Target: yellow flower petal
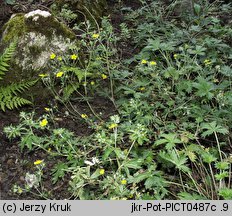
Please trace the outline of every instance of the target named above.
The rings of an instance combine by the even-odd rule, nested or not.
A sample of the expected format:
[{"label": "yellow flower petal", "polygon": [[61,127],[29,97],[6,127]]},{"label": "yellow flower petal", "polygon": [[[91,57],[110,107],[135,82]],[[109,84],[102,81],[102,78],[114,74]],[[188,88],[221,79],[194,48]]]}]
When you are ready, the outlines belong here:
[{"label": "yellow flower petal", "polygon": [[147,60],[143,59],[141,62],[141,64],[147,64]]},{"label": "yellow flower petal", "polygon": [[98,34],[94,34],[93,33],[92,38],[95,39],[99,38],[100,35]]},{"label": "yellow flower petal", "polygon": [[52,53],[50,56],[51,61],[52,60],[56,58],[56,54]]},{"label": "yellow flower petal", "polygon": [[64,73],[65,72],[58,72],[56,75],[56,77],[62,77]]},{"label": "yellow flower petal", "polygon": [[44,120],[40,121],[40,125],[41,127],[45,127],[48,123],[47,119],[42,119]]},{"label": "yellow flower petal", "polygon": [[101,74],[102,79],[107,79],[107,75],[103,74]]},{"label": "yellow flower petal", "polygon": [[109,129],[113,129],[117,127],[119,125],[115,123],[112,123],[109,127]]},{"label": "yellow flower petal", "polygon": [[77,55],[76,54],[72,54],[74,55],[70,55],[72,56],[70,57],[72,60],[76,60],[77,59]]},{"label": "yellow flower petal", "polygon": [[40,75],[38,76],[43,78],[48,76],[48,74],[38,74]]},{"label": "yellow flower petal", "polygon": [[205,65],[210,65],[212,63],[209,59],[205,59],[204,62]]},{"label": "yellow flower petal", "polygon": [[101,175],[104,175],[105,171],[104,169],[100,169],[99,172]]},{"label": "yellow flower petal", "polygon": [[85,114],[81,114],[81,118],[85,119],[89,117]]},{"label": "yellow flower petal", "polygon": [[156,66],[158,64],[154,61],[151,61],[150,64],[152,66]]},{"label": "yellow flower petal", "polygon": [[127,183],[127,180],[123,179],[122,181],[121,179],[121,184],[124,185],[128,184]]},{"label": "yellow flower petal", "polygon": [[44,161],[42,160],[36,160],[34,163],[34,165],[38,165],[42,163]]}]

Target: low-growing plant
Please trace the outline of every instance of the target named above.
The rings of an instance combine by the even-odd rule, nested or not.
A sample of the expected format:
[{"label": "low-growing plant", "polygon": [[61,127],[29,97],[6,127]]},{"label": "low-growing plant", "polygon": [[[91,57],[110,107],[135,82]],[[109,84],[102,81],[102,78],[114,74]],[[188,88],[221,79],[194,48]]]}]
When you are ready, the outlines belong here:
[{"label": "low-growing plant", "polygon": [[[21,120],[18,126],[7,126],[4,130],[9,138],[20,138],[19,144],[22,150],[26,148],[32,151],[39,149],[43,150],[52,157],[61,157],[62,161],[56,164],[51,171],[53,185],[69,175],[69,186],[70,198],[83,199],[231,199],[231,138],[230,134],[232,122],[231,113],[231,46],[228,42],[228,37],[223,34],[230,31],[227,25],[223,26],[214,15],[219,9],[208,3],[205,9],[200,5],[193,5],[194,13],[181,21],[173,16],[173,8],[166,5],[160,1],[141,1],[142,7],[136,10],[123,8],[128,11],[125,21],[121,26],[121,31],[116,35],[113,28],[108,19],[103,19],[102,29],[92,30],[90,25],[86,25],[80,36],[81,48],[74,47],[68,55],[61,56],[51,53],[51,60],[52,72],[48,74],[40,74],[46,87],[51,91],[58,102],[64,105],[68,112],[86,122],[92,130],[92,134],[86,137],[77,136],[65,128],[57,128],[53,123],[56,113],[49,112],[37,119],[31,114],[21,113]],[[103,96],[111,101],[116,113],[104,118],[97,113],[91,104],[98,96]],[[129,59],[120,59],[116,45],[129,42],[139,50]],[[74,106],[76,101],[84,101],[89,107],[88,113]]]}]

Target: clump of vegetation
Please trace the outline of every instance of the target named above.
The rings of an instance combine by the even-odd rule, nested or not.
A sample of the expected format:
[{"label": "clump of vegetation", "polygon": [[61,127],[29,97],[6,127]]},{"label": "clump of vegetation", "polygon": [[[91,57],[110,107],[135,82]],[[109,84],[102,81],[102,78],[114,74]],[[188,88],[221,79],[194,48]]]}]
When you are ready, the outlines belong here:
[{"label": "clump of vegetation", "polygon": [[[28,100],[18,96],[18,94],[23,92],[27,90],[37,82],[35,81],[29,81],[31,82],[13,83],[7,86],[1,86],[0,89],[0,109],[5,112],[6,108],[11,109],[17,108],[24,105],[30,104],[32,103]],[[2,76],[7,72],[10,65],[8,64],[10,60],[14,53],[14,51],[16,47],[16,42],[12,42],[9,46],[0,57],[0,80],[3,80]]]},{"label": "clump of vegetation", "polygon": [[[211,4],[207,1],[201,4],[194,4],[194,13],[175,18],[173,5],[166,5],[160,1],[141,1],[142,6],[136,10],[129,8],[122,8],[121,14],[126,11],[125,22],[120,25],[121,33],[116,33],[108,18],[103,18],[101,28],[93,30],[88,22],[79,32],[81,48],[72,47],[70,52],[61,57],[51,52],[50,60],[53,72],[39,75],[47,89],[51,91],[57,102],[64,105],[66,112],[74,118],[86,122],[93,131],[89,137],[80,137],[64,128],[58,128],[54,123],[56,109],[46,108],[46,113],[38,119],[31,113],[21,113],[20,125],[7,127],[3,129],[9,138],[20,138],[19,144],[22,151],[26,148],[30,151],[42,150],[53,158],[62,157],[63,161],[56,164],[51,171],[53,185],[69,176],[70,198],[81,199],[224,199],[232,199],[231,178],[231,168],[232,158],[230,153],[232,147],[230,134],[232,122],[231,113],[232,109],[231,79],[232,75],[231,64],[231,46],[230,41],[232,34],[231,28],[219,19],[221,11],[232,11],[231,6]],[[14,185],[14,192],[39,191],[38,195],[48,199],[52,192],[42,186],[43,173],[37,170],[33,176],[26,175],[36,183],[31,184],[32,180],[24,186]],[[91,105],[96,98],[102,96],[109,99],[116,112],[106,119]],[[121,43],[127,50],[129,41],[131,46],[136,48],[137,52],[130,58],[123,58],[118,47]],[[85,102],[89,110],[84,112],[74,105],[76,101]],[[40,170],[46,167],[46,162],[42,157],[34,165]]]}]

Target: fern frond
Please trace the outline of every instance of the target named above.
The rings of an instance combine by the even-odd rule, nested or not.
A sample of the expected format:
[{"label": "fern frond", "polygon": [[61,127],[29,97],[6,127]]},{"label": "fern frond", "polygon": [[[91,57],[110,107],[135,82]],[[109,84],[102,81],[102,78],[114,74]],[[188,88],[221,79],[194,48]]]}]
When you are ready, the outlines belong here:
[{"label": "fern frond", "polygon": [[18,95],[16,94],[21,93],[28,89],[32,86],[38,81],[36,80],[31,81],[22,83],[13,83],[5,87],[0,87],[0,94],[2,94],[4,96],[13,95],[11,94]]},{"label": "fern frond", "polygon": [[15,51],[17,42],[15,41],[13,42],[6,48],[4,52],[0,57],[0,80],[2,79],[1,75],[2,76],[6,74],[4,73],[8,71],[9,64],[8,64]]},{"label": "fern frond", "polygon": [[37,81],[38,80],[33,80],[35,81],[31,81],[23,83],[14,83],[9,85],[5,87],[0,87],[0,109],[5,112],[6,108],[10,109],[11,110],[15,108],[21,107],[21,106],[30,104],[32,103],[28,100],[17,96],[18,93],[21,93],[28,89],[30,87],[34,85]]},{"label": "fern frond", "polygon": [[10,109],[11,110],[15,108],[17,108],[24,105],[31,104],[31,102],[29,100],[16,96],[9,95],[8,97],[4,97],[3,100],[0,100],[0,107],[5,113],[6,108]]},{"label": "fern frond", "polygon": [[63,93],[63,100],[66,101],[70,98],[73,93],[80,87],[80,84],[78,83],[74,84],[70,84],[65,87]]},{"label": "fern frond", "polygon": [[[37,82],[37,79],[32,81],[17,83],[13,83],[9,85],[1,87],[0,88],[0,110],[4,111],[7,109],[5,108],[10,109],[10,110],[28,104],[32,104],[29,100],[19,97],[18,94],[23,92],[27,90]],[[8,71],[9,64],[8,64],[10,60],[13,55],[16,48],[16,41],[12,42],[0,57],[0,80],[2,79],[1,75],[5,75],[6,74],[4,73]]]}]

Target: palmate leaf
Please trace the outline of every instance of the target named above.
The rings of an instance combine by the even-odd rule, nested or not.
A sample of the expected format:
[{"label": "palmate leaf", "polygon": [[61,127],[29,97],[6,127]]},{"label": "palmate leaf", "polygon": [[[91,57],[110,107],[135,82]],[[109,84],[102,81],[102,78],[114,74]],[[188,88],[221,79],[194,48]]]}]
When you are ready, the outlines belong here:
[{"label": "palmate leaf", "polygon": [[165,160],[169,161],[170,162],[175,165],[175,167],[179,170],[184,172],[189,173],[190,171],[189,167],[186,166],[185,164],[186,164],[188,159],[187,158],[185,155],[179,155],[173,150],[168,152],[161,151],[159,154],[159,156]]},{"label": "palmate leaf", "polygon": [[53,184],[55,184],[59,179],[63,179],[68,168],[68,165],[62,162],[61,162],[56,165],[55,166],[52,170],[52,177],[53,175],[52,180]]},{"label": "palmate leaf", "polygon": [[157,146],[162,144],[166,144],[165,147],[166,149],[170,149],[176,146],[174,145],[177,144],[181,143],[183,142],[179,139],[178,139],[176,134],[169,133],[171,134],[161,134],[160,136],[164,138],[162,139],[160,139],[156,141],[154,145]]},{"label": "palmate leaf", "polygon": [[214,121],[210,123],[204,123],[201,125],[201,129],[205,130],[207,130],[202,133],[202,137],[205,137],[210,135],[214,133],[220,133],[224,135],[229,133],[228,129],[222,126],[218,125],[217,125],[216,121]]},{"label": "palmate leaf", "polygon": [[160,171],[156,172],[155,171],[154,175],[146,179],[145,183],[144,184],[146,188],[146,189],[150,189],[154,187],[154,188],[161,187],[166,187],[167,185],[166,181],[162,176]]},{"label": "palmate leaf", "polygon": [[203,78],[199,77],[201,78],[198,78],[198,82],[193,83],[193,88],[194,86],[197,90],[196,95],[200,97],[206,97],[208,99],[212,99],[214,95],[213,94],[211,91],[214,90],[214,86],[213,83],[212,83],[208,81]]}]

